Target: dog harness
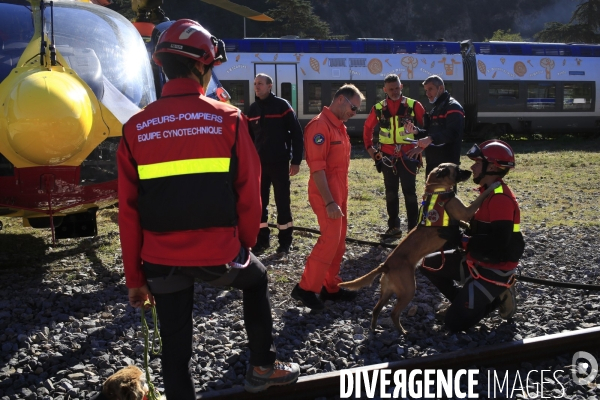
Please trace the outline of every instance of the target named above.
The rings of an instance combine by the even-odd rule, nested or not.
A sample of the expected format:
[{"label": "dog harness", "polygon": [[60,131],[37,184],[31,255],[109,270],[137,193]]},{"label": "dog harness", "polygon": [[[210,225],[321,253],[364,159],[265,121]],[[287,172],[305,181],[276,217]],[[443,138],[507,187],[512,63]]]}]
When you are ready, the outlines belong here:
[{"label": "dog harness", "polygon": [[455,193],[451,190],[449,191],[435,191],[432,193],[426,192],[421,203],[421,209],[420,209],[418,225],[429,227],[445,227],[458,224],[458,221],[451,219],[445,209],[445,206],[448,201],[455,197]]}]

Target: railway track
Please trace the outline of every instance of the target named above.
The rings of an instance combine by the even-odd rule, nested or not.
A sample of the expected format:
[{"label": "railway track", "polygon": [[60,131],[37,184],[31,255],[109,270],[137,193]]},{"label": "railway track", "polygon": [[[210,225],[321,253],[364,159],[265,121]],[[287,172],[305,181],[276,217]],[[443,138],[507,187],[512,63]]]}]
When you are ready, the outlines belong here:
[{"label": "railway track", "polygon": [[[600,349],[600,327],[591,328],[532,338],[483,347],[463,350],[425,357],[407,359],[401,361],[375,364],[343,371],[353,375],[358,372],[362,375],[364,370],[371,377],[374,371],[387,369],[393,372],[399,370],[411,371],[417,369],[455,370],[469,368],[490,368],[505,367],[521,363],[545,359],[568,352],[586,351],[594,351]],[[244,391],[243,387],[239,386],[226,389],[201,393],[198,398],[215,400],[228,399],[295,399],[338,398],[340,394],[340,371],[332,372],[300,377],[296,384],[282,387],[273,387],[263,392],[253,394]]]}]

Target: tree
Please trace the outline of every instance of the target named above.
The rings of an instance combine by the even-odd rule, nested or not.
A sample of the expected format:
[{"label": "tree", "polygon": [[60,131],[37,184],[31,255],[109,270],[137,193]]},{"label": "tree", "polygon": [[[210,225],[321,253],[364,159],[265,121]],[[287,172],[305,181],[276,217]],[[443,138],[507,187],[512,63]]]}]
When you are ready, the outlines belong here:
[{"label": "tree", "polygon": [[521,37],[520,33],[511,33],[511,28],[506,31],[499,29],[493,33],[493,35],[491,39],[485,39],[486,43],[488,41],[495,41],[516,42],[524,42],[525,40]]},{"label": "tree", "polygon": [[597,33],[600,31],[600,0],[589,0],[578,5],[569,23],[565,24],[557,22],[550,22],[545,24],[545,28],[541,31],[535,34],[534,37],[537,41],[544,42],[566,42],[595,43],[600,43],[600,34]]},{"label": "tree", "polygon": [[302,38],[328,39],[330,34],[329,29],[329,25],[314,14],[312,5],[309,0],[267,0],[267,2],[276,4],[276,7],[267,11],[266,14],[273,18],[275,21],[269,24],[269,28],[260,36],[279,37],[289,35],[296,35]]},{"label": "tree", "polygon": [[592,30],[597,32],[600,28],[600,0],[589,0],[585,2],[580,4],[579,4],[574,12],[572,17],[569,23],[577,22],[577,24],[585,25]]},{"label": "tree", "polygon": [[534,39],[539,42],[562,43],[571,43],[575,42],[580,43],[600,43],[600,36],[591,30],[588,25],[580,24],[564,24],[556,22],[550,22],[545,24],[545,29],[535,34]]}]

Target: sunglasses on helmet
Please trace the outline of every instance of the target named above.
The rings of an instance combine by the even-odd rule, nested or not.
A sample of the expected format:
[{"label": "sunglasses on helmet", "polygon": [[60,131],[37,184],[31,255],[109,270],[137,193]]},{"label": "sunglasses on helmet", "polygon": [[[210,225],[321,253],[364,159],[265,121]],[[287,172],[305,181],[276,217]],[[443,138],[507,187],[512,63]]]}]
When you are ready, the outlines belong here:
[{"label": "sunglasses on helmet", "polygon": [[342,96],[350,105],[351,111],[356,112],[358,111],[358,107],[353,104],[347,97],[343,96]]},{"label": "sunglasses on helmet", "polygon": [[471,148],[466,154],[466,156],[472,159],[480,159],[484,158],[483,155],[483,154],[480,148],[477,144],[474,144]]}]

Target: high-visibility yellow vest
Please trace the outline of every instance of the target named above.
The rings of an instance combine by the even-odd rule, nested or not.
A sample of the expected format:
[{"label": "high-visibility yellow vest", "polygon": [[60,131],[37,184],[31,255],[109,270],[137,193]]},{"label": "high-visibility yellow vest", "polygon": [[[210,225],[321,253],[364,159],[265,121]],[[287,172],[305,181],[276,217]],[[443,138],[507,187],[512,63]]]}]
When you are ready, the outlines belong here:
[{"label": "high-visibility yellow vest", "polygon": [[380,128],[379,137],[379,144],[409,144],[409,142],[404,139],[414,139],[414,134],[405,134],[404,130],[404,126],[402,122],[402,118],[414,117],[414,106],[415,100],[405,97],[404,96],[396,114],[397,115],[392,116],[387,106],[387,99],[375,104],[374,106],[379,123]]}]

